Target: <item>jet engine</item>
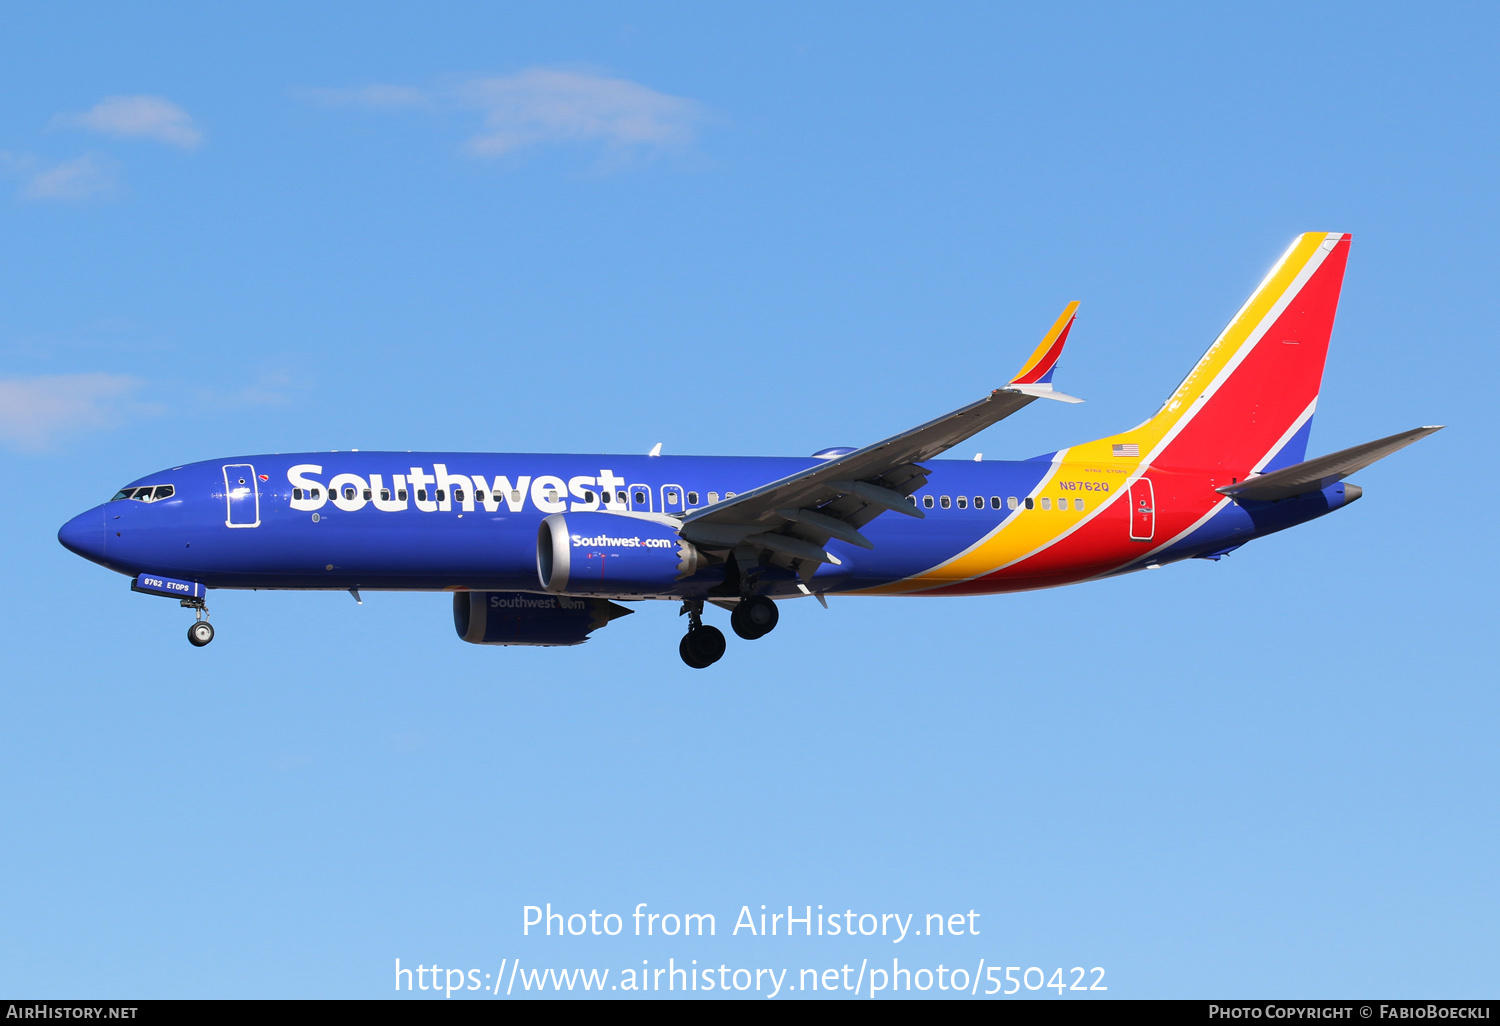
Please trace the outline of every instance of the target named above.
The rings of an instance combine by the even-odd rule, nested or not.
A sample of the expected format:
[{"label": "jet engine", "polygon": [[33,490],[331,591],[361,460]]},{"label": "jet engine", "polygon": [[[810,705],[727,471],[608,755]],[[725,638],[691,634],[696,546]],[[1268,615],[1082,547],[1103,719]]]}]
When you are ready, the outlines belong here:
[{"label": "jet engine", "polygon": [[644,516],[601,512],[554,513],[543,520],[538,533],[537,561],[540,583],[549,592],[574,595],[651,596],[669,590],[674,582],[694,574],[704,560],[695,546],[679,537],[675,523]]},{"label": "jet engine", "polygon": [[610,621],[634,611],[604,599],[570,597],[527,593],[467,591],[454,593],[454,618],[456,631],[461,639],[474,644],[548,646],[571,646],[585,642],[592,631],[604,626]]}]

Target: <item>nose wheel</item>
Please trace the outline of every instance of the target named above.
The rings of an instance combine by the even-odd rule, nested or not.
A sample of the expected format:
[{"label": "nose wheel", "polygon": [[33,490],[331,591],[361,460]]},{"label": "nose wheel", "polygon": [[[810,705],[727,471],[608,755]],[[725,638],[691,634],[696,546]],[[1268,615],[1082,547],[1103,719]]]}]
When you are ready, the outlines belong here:
[{"label": "nose wheel", "polygon": [[215,635],[214,628],[207,619],[208,613],[205,602],[201,598],[181,600],[181,606],[194,609],[196,614],[195,622],[188,628],[187,635],[189,642],[195,647],[204,647],[212,641]]}]

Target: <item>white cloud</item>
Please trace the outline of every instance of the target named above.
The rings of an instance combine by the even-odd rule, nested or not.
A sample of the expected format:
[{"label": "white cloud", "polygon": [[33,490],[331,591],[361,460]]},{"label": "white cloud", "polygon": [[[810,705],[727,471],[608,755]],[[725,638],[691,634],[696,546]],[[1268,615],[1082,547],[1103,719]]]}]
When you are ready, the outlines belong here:
[{"label": "white cloud", "polygon": [[471,79],[452,86],[430,90],[402,86],[374,85],[354,90],[319,90],[311,94],[322,102],[384,110],[468,108],[483,112],[484,128],[465,142],[465,151],[477,156],[497,157],[539,144],[573,142],[601,144],[617,153],[658,151],[688,146],[704,116],[702,106],[691,100],[662,93],[633,81],[570,70],[533,68],[512,75]]},{"label": "white cloud", "polygon": [[474,80],[461,87],[458,95],[469,104],[485,110],[485,130],[468,141],[466,149],[479,156],[499,156],[533,144],[556,141],[596,141],[623,148],[652,147],[681,147],[692,140],[694,124],[701,116],[698,105],[689,100],[661,93],[626,79],[607,78],[575,72],[536,68],[509,76]]},{"label": "white cloud", "polygon": [[297,385],[292,375],[284,371],[274,371],[260,374],[255,382],[232,392],[201,388],[196,393],[200,405],[207,410],[221,411],[260,406],[283,406],[292,403],[292,392]]},{"label": "white cloud", "polygon": [[143,382],[130,376],[102,373],[0,379],[0,443],[19,451],[40,451],[48,448],[63,437],[116,426],[130,414],[155,411],[130,401]]},{"label": "white cloud", "polygon": [[53,122],[58,125],[84,129],[115,137],[148,139],[187,149],[196,148],[204,137],[184,108],[157,95],[108,96],[87,112],[58,115]]},{"label": "white cloud", "polygon": [[10,166],[24,170],[30,175],[20,194],[26,199],[79,200],[112,193],[117,189],[117,182],[113,163],[93,155],[85,155],[74,159],[38,169],[38,162],[34,157],[6,161]]}]

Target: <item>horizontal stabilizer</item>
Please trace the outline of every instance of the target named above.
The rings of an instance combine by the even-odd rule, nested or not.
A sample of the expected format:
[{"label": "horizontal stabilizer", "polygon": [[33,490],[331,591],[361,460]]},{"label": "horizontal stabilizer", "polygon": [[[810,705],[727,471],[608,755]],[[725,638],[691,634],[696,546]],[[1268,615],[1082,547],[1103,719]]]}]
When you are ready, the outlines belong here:
[{"label": "horizontal stabilizer", "polygon": [[1216,489],[1220,493],[1239,499],[1270,501],[1288,498],[1323,489],[1420,439],[1441,429],[1442,425],[1420,427],[1300,463]]}]

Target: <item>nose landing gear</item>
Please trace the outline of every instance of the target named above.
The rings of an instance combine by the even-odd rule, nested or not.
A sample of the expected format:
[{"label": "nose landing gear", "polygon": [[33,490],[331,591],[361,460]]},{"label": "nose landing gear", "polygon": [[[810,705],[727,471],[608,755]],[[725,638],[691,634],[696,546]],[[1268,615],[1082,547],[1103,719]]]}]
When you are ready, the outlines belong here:
[{"label": "nose landing gear", "polygon": [[213,627],[207,618],[208,614],[205,601],[200,599],[185,599],[180,602],[182,607],[194,609],[196,614],[195,622],[188,628],[187,635],[189,642],[195,647],[203,647],[207,645],[213,640],[215,632]]}]

